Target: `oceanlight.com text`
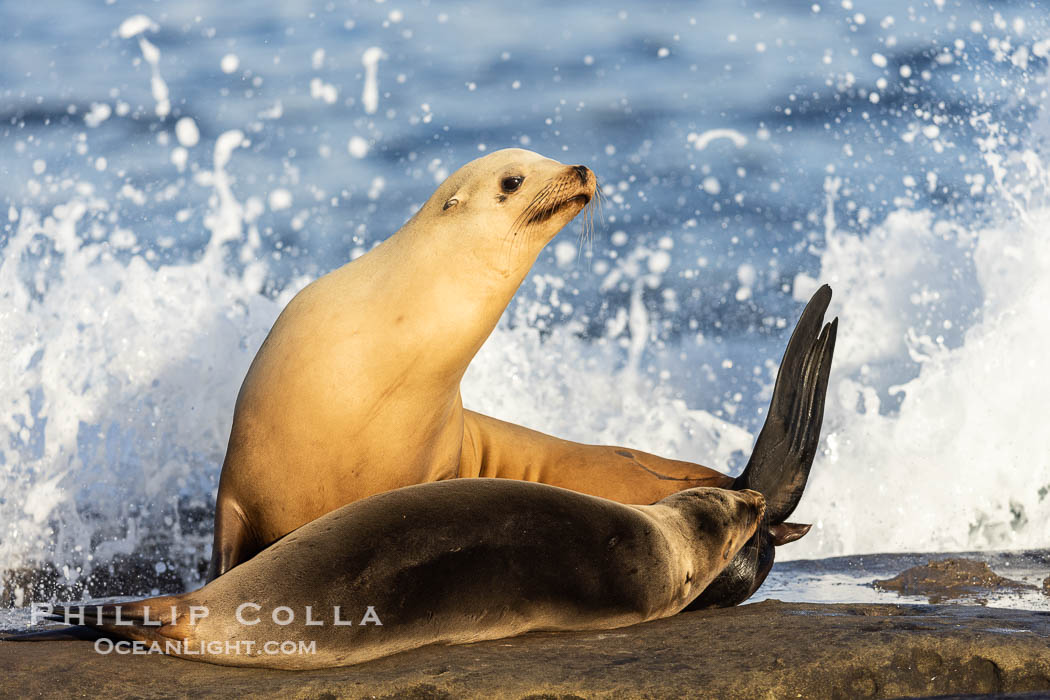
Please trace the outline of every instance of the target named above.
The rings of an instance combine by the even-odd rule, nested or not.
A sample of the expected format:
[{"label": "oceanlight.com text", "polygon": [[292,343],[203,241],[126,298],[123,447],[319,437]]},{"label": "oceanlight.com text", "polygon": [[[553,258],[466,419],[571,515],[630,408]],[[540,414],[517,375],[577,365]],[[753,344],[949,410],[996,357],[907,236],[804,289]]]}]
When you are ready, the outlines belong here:
[{"label": "oceanlight.com text", "polygon": [[143,655],[156,653],[180,656],[259,655],[304,655],[316,653],[316,641],[279,641],[271,640],[260,643],[254,640],[185,642],[180,640],[166,640],[162,643],[158,642],[130,641],[123,640],[115,641],[103,638],[95,641],[94,650],[99,654]]}]

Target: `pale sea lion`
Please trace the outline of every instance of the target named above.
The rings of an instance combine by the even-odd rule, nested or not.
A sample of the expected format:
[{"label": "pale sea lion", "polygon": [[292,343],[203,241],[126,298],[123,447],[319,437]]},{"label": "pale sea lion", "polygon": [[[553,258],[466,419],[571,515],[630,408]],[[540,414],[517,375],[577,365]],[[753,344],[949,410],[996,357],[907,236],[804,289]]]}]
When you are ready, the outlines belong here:
[{"label": "pale sea lion", "polygon": [[[356,501],[301,527],[242,564],[194,592],[114,605],[54,608],[54,619],[81,622],[112,637],[158,643],[156,650],[191,659],[226,665],[302,669],[349,665],[433,643],[459,644],[506,637],[536,630],[591,630],[615,628],[677,614],[713,580],[757,529],[765,499],[757,491],[694,488],[670,495],[652,506],[630,506],[547,485],[504,479],[464,479],[412,486]],[[315,642],[312,653],[297,642]]]},{"label": "pale sea lion", "polygon": [[[521,149],[506,149],[481,157],[454,172],[402,228],[368,253],[313,282],[296,295],[277,320],[248,371],[236,403],[233,426],[216,499],[215,534],[209,580],[230,570],[285,534],[347,503],[403,486],[460,477],[494,477],[542,482],[627,503],[653,503],[676,491],[698,486],[733,487],[734,479],[707,467],[620,447],[573,443],[463,409],[459,385],[467,366],[492,330],[543,247],[596,196],[596,176],[583,165],[568,166]],[[785,472],[808,472],[809,464],[784,465]]]}]

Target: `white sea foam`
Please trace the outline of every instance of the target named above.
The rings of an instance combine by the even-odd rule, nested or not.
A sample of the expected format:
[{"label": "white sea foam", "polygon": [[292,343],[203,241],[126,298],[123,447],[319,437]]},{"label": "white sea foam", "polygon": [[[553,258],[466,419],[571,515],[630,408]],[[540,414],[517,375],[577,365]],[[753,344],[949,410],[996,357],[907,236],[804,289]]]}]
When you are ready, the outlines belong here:
[{"label": "white sea foam", "polygon": [[728,140],[737,148],[742,148],[747,145],[748,141],[747,137],[735,129],[723,128],[718,128],[699,133],[692,132],[687,135],[687,142],[691,144],[697,150],[703,150],[715,140],[723,139]]},{"label": "white sea foam", "polygon": [[213,234],[205,255],[194,263],[153,266],[140,254],[123,261],[115,259],[112,242],[94,240],[85,216],[111,206],[89,190],[43,215],[28,207],[9,215],[19,223],[0,260],[0,291],[6,311],[0,329],[0,345],[10,360],[0,365],[6,403],[0,459],[5,466],[5,498],[0,499],[0,571],[50,560],[71,581],[90,571],[94,560],[105,564],[115,553],[129,553],[151,537],[150,530],[165,525],[174,542],[169,555],[189,572],[207,543],[179,536],[176,504],[187,499],[207,508],[225,445],[236,391],[255,350],[282,305],[259,294],[261,278],[253,264],[237,275],[224,268],[223,242],[235,241],[251,255],[259,234],[228,191],[222,168],[243,136],[236,132],[222,136],[216,146],[215,207],[205,222]]},{"label": "white sea foam", "polygon": [[[151,88],[151,93],[156,103],[155,112],[158,117],[164,118],[171,112],[171,105],[168,86],[162,77],[159,70],[160,50],[143,36],[139,36],[138,39],[141,52],[143,57],[150,66],[151,74],[150,84]],[[141,33],[147,27],[156,29],[156,25],[142,23],[149,19],[142,16],[137,16],[125,21],[121,26],[119,32],[122,37],[129,38]],[[127,34],[125,29],[128,24],[139,17],[143,19],[137,23],[132,23],[131,29],[133,33]]]},{"label": "white sea foam", "polygon": [[379,95],[378,88],[378,63],[384,56],[384,52],[378,47],[370,47],[363,52],[361,61],[365,71],[365,78],[362,95],[362,103],[366,113],[373,114],[377,111]]},{"label": "white sea foam", "polygon": [[[926,211],[898,211],[864,237],[833,228],[822,251],[820,280],[833,284],[841,325],[825,426],[825,451],[817,458],[810,486],[795,518],[817,522],[813,533],[784,553],[795,557],[867,552],[1045,547],[1050,540],[1050,452],[1047,448],[1045,397],[1050,396],[1050,375],[1045,366],[1045,349],[1050,343],[1050,326],[1045,301],[1050,295],[1050,181],[1046,160],[1030,150],[1004,152],[1003,140],[991,139],[985,154],[999,181],[1001,195],[1015,205],[1004,219],[974,230]],[[803,299],[817,281],[800,278],[795,295]]]},{"label": "white sea foam", "polygon": [[359,159],[367,156],[369,148],[368,143],[364,138],[355,135],[349,139],[347,146],[348,152],[354,157]]},{"label": "white sea foam", "polygon": [[107,103],[93,103],[89,112],[84,115],[85,124],[90,128],[96,128],[112,115],[112,108]]},{"label": "white sea foam", "polygon": [[649,335],[649,319],[641,303],[634,304],[628,322],[635,345],[629,346],[626,365],[622,346],[611,338],[590,344],[580,342],[576,324],[556,328],[546,339],[542,329],[552,306],[557,308],[564,281],[558,276],[535,276],[532,289],[524,291],[534,299],[517,307],[513,328],[505,325],[497,329],[472,363],[463,382],[463,402],[472,409],[568,439],[594,444],[629,445],[645,451],[715,464],[727,464],[734,453],[748,450],[752,439],[751,433],[705,411],[693,409],[674,397],[672,388],[643,379],[636,370],[638,358]]},{"label": "white sea foam", "polygon": [[220,67],[223,72],[229,74],[233,73],[239,68],[240,60],[236,54],[230,53],[223,56],[220,62]]},{"label": "white sea foam", "polygon": [[175,123],[175,131],[177,139],[181,145],[187,148],[191,148],[197,145],[200,139],[200,134],[196,123],[192,117],[182,117]]},{"label": "white sea foam", "polygon": [[157,31],[159,28],[153,20],[147,16],[142,14],[138,14],[127,18],[122,22],[117,31],[119,36],[124,39],[131,38],[146,31]]},{"label": "white sea foam", "polygon": [[[111,191],[73,180],[47,205],[9,206],[0,269],[0,351],[10,360],[0,364],[6,409],[0,416],[0,463],[5,469],[0,514],[0,571],[48,561],[70,581],[113,558],[161,538],[169,562],[191,583],[210,543],[207,536],[180,532],[179,507],[211,505],[239,382],[278,311],[304,280],[288,283],[275,301],[259,293],[268,271],[256,222],[267,206],[276,211],[292,206],[292,191],[276,184],[254,197],[239,200],[225,168],[256,138],[253,128],[227,130],[214,141],[212,170],[190,168],[188,147],[209,148],[188,115],[176,123],[172,180],[164,187],[178,222],[194,227],[194,201],[181,202],[182,187],[205,186],[212,192],[203,220],[210,238],[201,257],[161,264],[154,252],[137,246],[150,237],[105,214],[133,205],[149,217],[156,190],[129,181],[116,161],[94,153],[88,175],[115,179]],[[841,324],[822,445],[810,486],[794,519],[818,524],[810,536],[779,553],[782,558],[876,551],[1046,546],[1050,538],[1050,456],[1043,421],[1050,380],[1042,355],[1050,340],[1044,300],[1050,297],[1050,221],[1048,155],[999,134],[989,120],[976,117],[992,179],[971,178],[974,195],[990,191],[1007,212],[995,220],[904,205],[881,220],[848,229],[835,215],[844,205],[839,181],[829,178],[819,274],[795,279],[795,297],[803,301],[819,282],[832,283]],[[520,293],[523,301],[483,348],[464,380],[463,395],[468,407],[571,439],[629,446],[721,468],[749,450],[753,437],[725,410],[723,417],[676,399],[676,365],[713,346],[699,331],[661,355],[658,312],[643,302],[647,291],[672,291],[679,249],[634,247],[624,229],[609,234],[618,257],[595,264],[603,293],[621,289],[628,298],[597,338],[576,319],[557,326],[554,316],[574,317],[568,275],[534,275]],[[138,15],[120,25],[119,36],[139,39],[159,117],[170,114],[171,98],[158,71],[160,51],[141,34],[158,26]],[[363,108],[370,114],[378,112],[378,47],[364,52]],[[85,126],[107,128],[130,112],[129,102],[114,96],[111,112],[99,102],[84,117]],[[720,137],[744,147],[748,138],[730,129],[692,134],[685,146],[692,154]],[[48,185],[56,164],[34,155],[27,168],[31,195]],[[766,271],[741,263],[736,269],[737,299],[749,299]],[[723,374],[744,360],[732,355],[704,376],[713,395],[724,393]],[[368,173],[363,200],[379,200],[388,186],[382,176]],[[716,195],[730,180],[701,172],[702,197]],[[916,121],[914,133],[939,142],[947,129]],[[437,182],[445,178],[452,164],[435,158],[425,170]],[[283,99],[275,98],[258,119],[281,120]],[[573,265],[575,246],[555,244],[557,262]],[[355,158],[367,155],[369,144],[352,136],[346,147]],[[701,276],[709,270],[708,257],[686,249]],[[240,61],[231,53],[221,64],[234,73]],[[302,228],[310,213],[305,207],[290,226]],[[920,173],[913,181],[927,189],[938,184]],[[772,379],[772,368],[763,363],[754,374]],[[771,139],[764,127],[755,132],[756,143]],[[351,258],[368,249],[355,241]],[[1033,56],[1049,53],[1036,43]]]}]

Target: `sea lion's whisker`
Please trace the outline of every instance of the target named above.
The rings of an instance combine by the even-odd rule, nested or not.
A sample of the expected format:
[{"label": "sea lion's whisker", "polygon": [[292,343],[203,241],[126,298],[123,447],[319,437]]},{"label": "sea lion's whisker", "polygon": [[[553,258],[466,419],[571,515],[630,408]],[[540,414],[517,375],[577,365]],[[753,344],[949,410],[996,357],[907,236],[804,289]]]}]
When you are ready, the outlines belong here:
[{"label": "sea lion's whisker", "polygon": [[557,187],[550,194],[547,198],[546,203],[542,208],[530,217],[529,224],[537,224],[542,223],[550,218],[560,207],[564,203],[560,195],[566,190],[570,183],[562,180],[557,183]]},{"label": "sea lion's whisker", "polygon": [[534,221],[534,217],[539,215],[544,209],[546,203],[555,193],[554,185],[557,184],[552,182],[547,184],[535,197],[515,221],[512,227],[512,242],[511,249],[513,250],[516,245],[523,244],[529,237]]},{"label": "sea lion's whisker", "polygon": [[553,184],[549,182],[545,187],[540,190],[532,200],[517,217],[511,226],[510,230],[507,237],[510,243],[510,248],[508,252],[512,255],[520,239],[525,239],[528,231],[531,214],[547,196]]},{"label": "sea lion's whisker", "polygon": [[558,198],[565,186],[564,182],[553,182],[545,189],[543,197],[537,201],[525,224],[525,233],[527,234],[532,230],[533,226],[544,222],[549,219],[559,204]]},{"label": "sea lion's whisker", "polygon": [[606,225],[604,212],[604,208],[607,197],[604,193],[600,184],[601,183],[596,183],[595,191],[598,202],[597,206],[599,219],[600,217],[602,228]]},{"label": "sea lion's whisker", "polygon": [[589,249],[592,242],[593,234],[593,201],[593,197],[589,203],[584,207],[580,237],[581,246],[580,247],[580,255],[585,246]]},{"label": "sea lion's whisker", "polygon": [[596,183],[596,188],[595,188],[597,203],[596,207],[597,211],[597,217],[600,222],[600,225],[603,229],[607,225],[604,208],[605,209],[607,197],[603,191],[600,183]]},{"label": "sea lion's whisker", "polygon": [[583,211],[583,223],[580,237],[581,251],[583,246],[587,246],[588,250],[592,246],[596,235],[597,223],[599,219],[603,228],[605,224],[603,208],[603,204],[605,197],[602,193],[600,183],[596,182],[594,193],[590,200],[585,207]]},{"label": "sea lion's whisker", "polygon": [[547,183],[537,194],[526,208],[515,221],[512,231],[510,251],[512,255],[517,248],[532,243],[533,232],[539,229],[541,224],[547,220],[559,205],[559,198],[566,185],[564,179],[558,179]]},{"label": "sea lion's whisker", "polygon": [[533,214],[543,201],[545,201],[552,188],[555,183],[548,183],[544,188],[540,190],[533,199],[519,215],[512,226],[512,232],[524,232],[523,223],[526,228],[531,220]]}]

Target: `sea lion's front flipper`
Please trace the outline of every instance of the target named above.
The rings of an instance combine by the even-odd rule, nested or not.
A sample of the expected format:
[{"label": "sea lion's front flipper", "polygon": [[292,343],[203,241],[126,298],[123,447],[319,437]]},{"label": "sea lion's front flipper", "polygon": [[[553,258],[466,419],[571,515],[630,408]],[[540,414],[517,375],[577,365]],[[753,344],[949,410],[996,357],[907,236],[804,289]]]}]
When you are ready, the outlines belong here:
[{"label": "sea lion's front flipper", "polygon": [[214,580],[239,564],[249,559],[262,549],[247,524],[241,508],[233,501],[225,500],[220,497],[216,504],[215,522],[212,555],[207,576],[207,582]]},{"label": "sea lion's front flipper", "polygon": [[809,532],[812,526],[811,524],[800,524],[784,522],[776,525],[769,526],[770,533],[772,537],[772,542],[774,546],[780,546],[795,541],[799,539]]},{"label": "sea lion's front flipper", "polygon": [[801,498],[818,445],[828,380],[837,333],[837,319],[823,325],[823,318],[832,296],[831,288],[825,284],[813,296],[807,305],[790,339],[779,369],[769,410],[751,457],[743,472],[734,482],[733,489],[753,489],[763,494],[767,501],[767,518],[771,525],[780,524],[792,513]]},{"label": "sea lion's front flipper", "polygon": [[109,638],[106,634],[99,630],[83,625],[76,625],[71,627],[16,633],[0,638],[0,641],[28,642],[51,641],[95,641],[99,639]]}]

